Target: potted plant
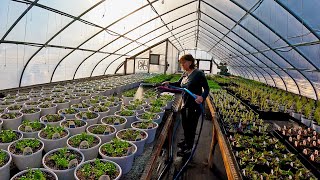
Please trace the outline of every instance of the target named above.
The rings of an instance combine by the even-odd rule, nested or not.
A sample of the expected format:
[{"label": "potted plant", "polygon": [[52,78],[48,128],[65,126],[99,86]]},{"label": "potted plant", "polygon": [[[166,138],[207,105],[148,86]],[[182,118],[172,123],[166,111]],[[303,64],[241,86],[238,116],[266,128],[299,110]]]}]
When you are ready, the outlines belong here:
[{"label": "potted plant", "polygon": [[70,107],[70,100],[69,100],[62,98],[58,98],[60,99],[56,99],[52,101],[54,104],[57,104],[57,110],[68,108]]},{"label": "potted plant", "polygon": [[140,105],[132,104],[128,104],[130,105],[124,105],[123,108],[124,109],[135,111],[135,114],[140,114],[144,112],[144,107]]},{"label": "potted plant", "polygon": [[70,136],[71,136],[82,133],[83,132],[85,132],[87,126],[87,122],[82,120],[74,119],[66,119],[68,120],[64,120],[60,122],[60,126],[68,130],[70,134]]},{"label": "potted plant", "polygon": [[119,180],[122,174],[122,171],[120,166],[114,162],[104,159],[94,159],[92,160],[86,161],[78,166],[77,167],[74,173],[76,180],[77,180],[99,179],[102,175],[105,179],[110,179]]},{"label": "potted plant", "polygon": [[71,148],[75,148],[82,152],[84,154],[85,158],[85,160],[90,160],[96,158],[98,154],[98,149],[101,143],[101,139],[97,136],[92,134],[82,133],[70,137],[67,141],[67,146]]},{"label": "potted plant", "polygon": [[97,99],[85,99],[87,100],[83,100],[82,103],[89,104],[90,106],[99,105],[99,104],[101,101]]},{"label": "potted plant", "polygon": [[149,105],[151,106],[158,107],[165,109],[165,108],[167,105],[167,103],[162,99],[158,98],[158,99],[151,100]]},{"label": "potted plant", "polygon": [[18,130],[22,132],[24,138],[38,138],[38,134],[40,130],[44,129],[46,126],[45,124],[38,121],[34,121],[24,120],[20,126],[19,125]]},{"label": "potted plant", "polygon": [[143,95],[147,103],[150,103],[151,99],[153,99],[157,97],[158,95],[156,91],[149,90],[149,91],[144,92],[144,95]]},{"label": "potted plant", "polygon": [[8,150],[7,149],[10,143],[19,139],[22,139],[23,135],[20,131],[12,130],[2,130],[0,133],[0,149],[4,150]]},{"label": "potted plant", "polygon": [[28,169],[20,172],[15,175],[10,179],[13,180],[19,180],[23,179],[32,180],[36,179],[43,180],[58,180],[58,179],[57,175],[49,170],[42,168],[31,168],[33,169]]},{"label": "potted plant", "polygon": [[42,163],[45,168],[48,169],[52,171],[58,176],[59,180],[67,180],[74,179],[74,171],[79,164],[84,162],[84,154],[79,151],[75,149],[67,148],[57,148],[59,149],[54,149],[45,154],[42,160]]},{"label": "potted plant", "polygon": [[67,118],[63,116],[58,114],[48,114],[46,115],[45,115],[40,118],[40,122],[43,122],[44,124],[48,124],[52,126],[59,126],[61,121],[65,120]]},{"label": "potted plant", "polygon": [[125,141],[115,138],[115,139],[100,146],[99,150],[99,154],[101,155],[103,159],[106,159],[115,162],[121,167],[123,174],[127,173],[131,170],[134,159],[134,157],[137,151],[137,146],[131,142]]},{"label": "potted plant", "polygon": [[80,96],[82,101],[86,99],[90,99],[91,95],[90,93],[79,93],[78,96]]},{"label": "potted plant", "polygon": [[159,115],[155,113],[145,112],[141,114],[139,114],[136,116],[137,120],[142,121],[149,121],[149,120],[158,123],[156,124],[160,124],[161,122],[160,115]]},{"label": "potted plant", "polygon": [[9,180],[10,176],[10,166],[12,159],[12,158],[8,152],[4,150],[0,149],[0,175],[1,179],[5,180]]},{"label": "potted plant", "polygon": [[175,97],[173,93],[163,92],[165,93],[161,93],[160,95],[160,99],[163,99],[167,104],[165,109],[171,109],[172,107],[172,103],[173,105],[174,99]]},{"label": "potted plant", "polygon": [[14,142],[9,145],[8,150],[10,153],[12,157],[13,161],[19,170],[24,170],[29,168],[33,168],[40,167],[41,165],[42,153],[44,146],[43,142],[38,139],[32,138],[24,138]]},{"label": "potted plant", "polygon": [[81,97],[74,95],[67,95],[63,98],[70,101],[70,105],[77,104],[81,102]]},{"label": "potted plant", "polygon": [[303,108],[304,105],[303,105],[301,100],[299,99],[298,99],[295,104],[296,110],[296,112],[293,112],[293,117],[299,120],[300,122],[301,119],[301,117],[302,113],[301,115]]},{"label": "potted plant", "polygon": [[99,95],[95,96],[92,96],[91,99],[95,99],[101,101],[102,102],[107,101],[107,96]]},{"label": "potted plant", "polygon": [[156,131],[158,127],[158,123],[155,122],[151,120],[147,120],[149,121],[141,121],[133,122],[131,125],[131,127],[135,129],[139,129],[143,130],[148,133],[148,137],[146,141],[146,143],[150,143],[153,142],[155,137]]},{"label": "potted plant", "polygon": [[43,97],[39,94],[41,93],[30,93],[30,95],[29,96],[32,101],[37,101]]},{"label": "potted plant", "polygon": [[30,98],[26,96],[21,96],[15,99],[16,104],[18,104],[23,105],[25,102],[30,100]]},{"label": "potted plant", "polygon": [[75,104],[71,105],[71,108],[73,108],[77,109],[81,111],[88,111],[88,108],[91,106],[89,104],[81,103],[77,104]]},{"label": "potted plant", "polygon": [[66,142],[68,137],[69,137],[69,131],[59,126],[55,126],[47,125],[47,127],[46,128],[41,130],[38,135],[39,139],[43,142],[45,146],[44,149],[45,152],[48,152],[53,149],[64,147],[66,146]]},{"label": "potted plant", "polygon": [[123,92],[122,96],[123,102],[124,105],[128,105],[129,103],[129,101],[133,100],[134,96],[135,96],[136,92],[137,89],[133,89]]},{"label": "potted plant", "polygon": [[50,102],[51,102],[55,99],[52,97],[44,97],[38,100],[43,103]]},{"label": "potted plant", "polygon": [[146,101],[144,100],[139,99],[135,99],[131,101],[129,101],[129,104],[137,106],[147,107],[148,105]]},{"label": "potted plant", "polygon": [[81,111],[75,108],[65,108],[63,109],[58,110],[58,114],[59,114],[66,117],[66,119],[74,119],[76,114],[80,112]]},{"label": "potted plant", "polygon": [[108,115],[114,115],[115,112],[119,109],[120,105],[117,103],[115,103],[110,101],[106,101],[101,103],[98,105],[108,107],[109,109]]},{"label": "potted plant", "polygon": [[124,117],[119,116],[115,115],[110,115],[108,116],[107,116],[101,119],[101,123],[104,124],[111,125],[116,128],[116,131],[118,131],[125,128],[127,121],[128,120]]},{"label": "potted plant", "polygon": [[313,125],[313,129],[314,129],[318,132],[320,132],[320,106],[318,106],[315,110],[314,114],[314,118],[316,122],[317,123]]},{"label": "potted plant", "polygon": [[146,108],[145,107],[144,112],[148,112],[158,114],[160,117],[160,123],[162,121],[165,111],[164,109],[161,109],[161,107],[153,106],[148,107],[150,108]]},{"label": "potted plant", "polygon": [[110,96],[109,98],[108,96],[108,101],[119,104],[117,111],[118,109],[119,111],[122,104],[122,99],[118,97],[114,96]]},{"label": "potted plant", "polygon": [[89,126],[88,125],[86,132],[87,130],[88,134],[93,134],[98,136],[99,137],[100,137],[102,143],[108,142],[112,140],[115,136],[116,130],[116,128],[111,125],[103,124],[94,124]]},{"label": "potted plant", "polygon": [[90,112],[94,112],[99,114],[98,124],[100,122],[101,118],[102,118],[108,115],[110,110],[108,106],[96,105],[95,105],[89,108],[89,110]]},{"label": "potted plant", "polygon": [[23,104],[28,108],[34,107],[35,108],[43,102],[37,101],[28,101]]},{"label": "potted plant", "polygon": [[3,125],[4,129],[12,129],[17,130],[19,125],[21,124],[22,120],[22,118],[23,114],[19,112],[11,112],[7,113],[4,113],[0,115],[0,120],[4,121],[3,122]]},{"label": "potted plant", "polygon": [[121,116],[127,119],[127,122],[125,128],[129,128],[131,124],[131,123],[136,121],[136,117],[134,116],[136,116],[135,111],[123,109],[114,113],[116,114],[114,115]]},{"label": "potted plant", "polygon": [[34,121],[39,120],[40,116],[41,109],[36,107],[32,107],[30,108],[24,108],[20,110],[20,113],[24,113],[23,114],[22,120],[27,120]]},{"label": "potted plant", "polygon": [[18,112],[22,109],[22,105],[20,104],[15,104],[8,106],[7,109],[9,112]]},{"label": "potted plant", "polygon": [[41,104],[37,106],[37,107],[41,109],[40,115],[41,117],[46,115],[49,114],[55,114],[57,111],[57,104],[53,104],[49,102],[45,102]]},{"label": "potted plant", "polygon": [[15,104],[15,102],[13,101],[8,101],[4,100],[6,101],[0,101],[0,108],[7,108],[7,107]]},{"label": "potted plant", "polygon": [[122,140],[128,141],[131,142],[137,146],[137,152],[136,154],[137,156],[142,154],[144,150],[144,146],[146,141],[148,137],[148,135],[145,131],[138,129],[134,129],[130,128],[128,129],[123,129],[119,131],[116,133],[116,137]]}]

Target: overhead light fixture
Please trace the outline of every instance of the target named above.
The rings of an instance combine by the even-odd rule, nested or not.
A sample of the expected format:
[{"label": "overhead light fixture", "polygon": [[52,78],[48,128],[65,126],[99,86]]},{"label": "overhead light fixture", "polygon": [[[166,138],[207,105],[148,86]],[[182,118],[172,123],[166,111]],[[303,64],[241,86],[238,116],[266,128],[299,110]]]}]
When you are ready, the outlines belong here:
[{"label": "overhead light fixture", "polygon": [[162,0],[161,3],[164,4],[164,0]]}]

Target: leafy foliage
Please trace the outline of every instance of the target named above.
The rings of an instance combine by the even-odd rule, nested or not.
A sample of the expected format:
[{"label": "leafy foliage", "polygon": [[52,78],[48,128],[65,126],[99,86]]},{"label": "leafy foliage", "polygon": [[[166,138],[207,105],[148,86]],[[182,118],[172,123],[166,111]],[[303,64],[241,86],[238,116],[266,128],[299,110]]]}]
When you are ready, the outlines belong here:
[{"label": "leafy foliage", "polygon": [[66,148],[62,148],[49,155],[48,154],[48,159],[53,161],[56,166],[61,170],[68,169],[69,163],[71,160],[76,159],[75,151]]},{"label": "leafy foliage", "polygon": [[0,149],[0,167],[4,166],[9,160],[9,158],[8,154],[4,151]]},{"label": "leafy foliage", "polygon": [[104,152],[106,156],[113,157],[121,157],[126,156],[128,149],[128,148],[132,146],[131,144],[126,141],[121,140],[116,138],[115,138],[109,143],[104,144],[101,148],[103,152]]},{"label": "leafy foliage", "polygon": [[27,172],[20,177],[19,176],[19,180],[46,180],[46,178],[45,173],[38,169],[29,169]]},{"label": "leafy foliage", "polygon": [[79,147],[80,143],[83,141],[87,141],[90,147],[91,147],[94,141],[95,137],[93,135],[89,135],[89,134],[83,132],[83,133],[77,135],[72,137],[71,139],[70,137],[69,144],[74,147]]},{"label": "leafy foliage", "polygon": [[18,151],[23,152],[26,147],[31,147],[29,148],[35,149],[39,147],[40,147],[41,143],[38,139],[23,139],[16,141],[15,145],[15,149]]},{"label": "leafy foliage", "polygon": [[64,130],[65,132],[64,128],[63,128],[59,126],[53,126],[47,125],[47,127],[46,128],[42,130],[45,135],[46,136],[42,138],[51,139],[52,139],[52,137],[55,133],[59,133],[60,136],[63,135]]},{"label": "leafy foliage", "polygon": [[108,162],[104,162],[98,159],[97,159],[92,163],[87,163],[80,167],[79,170],[84,177],[93,179],[97,179],[101,176],[104,175],[108,175],[112,178],[116,178],[117,169],[115,165],[112,163]]},{"label": "leafy foliage", "polygon": [[0,133],[0,138],[2,143],[7,143],[12,142],[18,139],[19,138],[17,134],[14,131],[10,130],[2,130]]}]

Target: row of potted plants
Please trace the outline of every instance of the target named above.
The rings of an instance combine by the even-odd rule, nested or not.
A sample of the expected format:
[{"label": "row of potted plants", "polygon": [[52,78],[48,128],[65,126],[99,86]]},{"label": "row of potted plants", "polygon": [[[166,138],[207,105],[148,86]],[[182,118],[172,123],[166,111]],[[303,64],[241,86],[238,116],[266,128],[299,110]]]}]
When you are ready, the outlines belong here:
[{"label": "row of potted plants", "polygon": [[278,139],[270,137],[268,131],[268,125],[263,122],[256,114],[241,103],[240,101],[223,91],[213,92],[213,102],[219,114],[219,117],[223,124],[222,125],[226,129],[231,146],[237,162],[241,171],[242,177],[245,179],[284,179],[288,178],[295,179],[316,179],[314,175],[309,170],[304,167],[300,161],[296,158],[294,154],[289,153],[285,146],[281,143],[280,143]]},{"label": "row of potted plants", "polygon": [[[306,125],[320,130],[319,124],[320,122],[320,101],[316,101],[312,99],[279,89],[266,85],[262,83],[250,80],[239,78],[229,78],[227,88],[234,92],[236,95],[245,100],[248,100],[253,106],[257,106],[260,110],[260,111],[285,112],[289,113],[295,118],[302,121]],[[217,81],[221,81],[222,77],[218,76],[210,77]]]}]

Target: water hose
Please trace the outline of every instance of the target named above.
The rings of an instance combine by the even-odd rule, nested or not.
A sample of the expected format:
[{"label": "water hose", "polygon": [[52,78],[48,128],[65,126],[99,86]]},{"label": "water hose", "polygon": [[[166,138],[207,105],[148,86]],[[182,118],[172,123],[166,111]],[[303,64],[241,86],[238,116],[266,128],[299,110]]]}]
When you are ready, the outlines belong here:
[{"label": "water hose", "polygon": [[[191,153],[189,157],[185,163],[182,167],[177,173],[175,177],[172,179],[176,180],[181,176],[187,165],[189,163],[193,156],[197,147],[200,137],[202,130],[204,119],[204,109],[202,104],[199,104],[201,109],[201,114],[202,118],[198,136],[197,139],[193,145]],[[161,90],[173,92],[173,90],[183,91],[187,93],[195,99],[198,97],[186,88],[182,88],[169,85],[168,87],[162,86],[161,86],[157,88]],[[172,159],[174,158],[170,157],[167,166],[165,167],[163,172],[161,173],[159,178],[161,178],[164,172],[169,164],[170,163],[172,163]],[[174,132],[172,138],[172,140],[175,135],[175,130],[177,129],[174,129]],[[171,149],[169,150],[172,150],[172,146]],[[172,152],[173,151],[169,152],[172,153]],[[170,155],[172,156],[172,154]]]}]

